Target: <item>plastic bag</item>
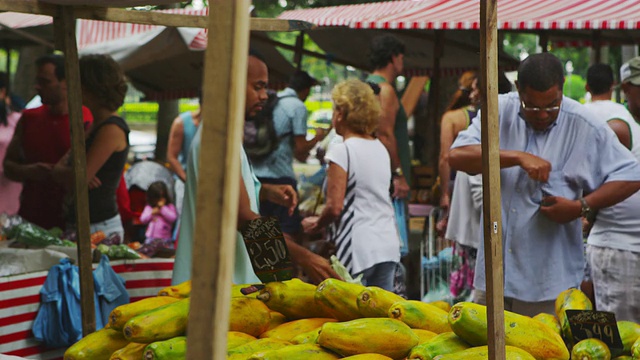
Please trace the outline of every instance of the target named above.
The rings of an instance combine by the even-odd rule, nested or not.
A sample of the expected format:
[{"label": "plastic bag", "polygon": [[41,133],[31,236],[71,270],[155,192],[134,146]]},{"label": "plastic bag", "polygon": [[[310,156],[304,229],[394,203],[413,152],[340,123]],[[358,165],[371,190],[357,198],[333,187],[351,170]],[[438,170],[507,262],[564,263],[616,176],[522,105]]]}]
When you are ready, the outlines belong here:
[{"label": "plastic bag", "polygon": [[399,199],[393,199],[393,206],[394,206],[397,228],[400,240],[400,250],[401,256],[406,256],[409,252],[408,234],[407,227],[407,223],[408,219],[406,211],[406,204],[405,200]]},{"label": "plastic bag", "polygon": [[[50,269],[44,284],[40,292],[41,298],[41,304],[32,329],[35,339],[42,342],[51,347],[62,347],[69,346],[81,339],[82,335],[79,270],[77,266],[71,264],[70,259],[61,259],[60,264],[54,266]],[[117,306],[129,303],[129,296],[124,285],[124,280],[113,271],[107,258],[104,254],[97,269],[93,272],[94,284],[94,301],[96,320],[96,330],[103,328],[108,322],[108,317],[111,311]]]}]

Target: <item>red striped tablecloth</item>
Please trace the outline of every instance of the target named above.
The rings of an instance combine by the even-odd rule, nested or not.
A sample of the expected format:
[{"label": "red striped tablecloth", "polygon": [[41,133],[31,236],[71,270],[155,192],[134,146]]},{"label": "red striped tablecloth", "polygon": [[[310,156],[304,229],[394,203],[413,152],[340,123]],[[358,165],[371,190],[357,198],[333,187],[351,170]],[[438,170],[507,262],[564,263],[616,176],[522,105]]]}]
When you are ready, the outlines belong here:
[{"label": "red striped tablecloth", "polygon": [[[0,354],[19,356],[31,359],[40,359],[44,360],[61,359],[65,349],[47,349],[34,339],[31,329],[37,313],[40,301],[39,291],[44,283],[48,272],[43,271],[13,276],[0,277]],[[125,279],[131,302],[156,295],[160,289],[170,285],[174,259],[146,259],[144,260],[132,260],[112,261],[111,265],[115,271]]]}]

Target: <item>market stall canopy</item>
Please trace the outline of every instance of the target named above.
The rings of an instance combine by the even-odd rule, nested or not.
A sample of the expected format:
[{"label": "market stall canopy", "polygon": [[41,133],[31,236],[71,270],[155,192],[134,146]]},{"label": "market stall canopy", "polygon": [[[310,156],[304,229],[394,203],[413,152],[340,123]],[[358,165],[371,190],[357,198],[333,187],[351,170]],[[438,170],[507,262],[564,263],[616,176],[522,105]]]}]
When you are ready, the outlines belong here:
[{"label": "market stall canopy", "polygon": [[[527,31],[547,34],[550,41],[559,45],[588,45],[595,38],[603,44],[619,45],[640,43],[640,0],[532,0],[528,1],[498,0],[498,29],[504,31]],[[358,29],[446,30],[478,30],[480,26],[479,8],[477,0],[414,0],[412,1],[397,1],[288,11],[282,14],[281,18],[293,18],[312,22],[322,27],[343,26]]]},{"label": "market stall canopy", "polygon": [[39,1],[57,5],[93,6],[110,7],[129,7],[149,5],[165,5],[174,4],[177,2],[174,0],[41,0]]},{"label": "market stall canopy", "polygon": [[[80,54],[99,53],[108,53],[119,62],[134,85],[150,100],[158,100],[197,96],[201,85],[204,51],[207,46],[207,38],[206,29],[194,28],[175,28],[171,27],[78,19],[76,30]],[[6,29],[0,31],[0,42],[5,40],[5,45],[30,44],[35,40],[26,38],[24,33],[36,36],[42,40],[53,42],[52,18],[47,16],[6,12],[0,14],[0,23],[13,30],[18,29],[22,34]],[[265,58],[270,70],[270,83],[276,88],[284,86],[295,69],[273,45],[264,42],[252,41],[252,46]],[[160,12],[188,15],[208,15],[208,9],[199,10],[187,9],[171,9]],[[267,36],[256,31],[251,38]]]},{"label": "market stall canopy", "polygon": [[[459,32],[445,31],[438,34],[433,30],[410,30],[383,28],[355,28],[351,25],[357,21],[374,21],[385,14],[386,16],[414,9],[418,3],[414,1],[396,1],[388,2],[286,11],[278,18],[287,19],[297,18],[316,24],[317,28],[306,33],[327,53],[327,59],[346,62],[356,67],[369,70],[367,57],[371,39],[382,33],[392,33],[403,41],[406,47],[405,58],[405,72],[409,75],[431,75],[434,67],[434,56],[438,35],[443,46],[440,67],[440,75],[457,75],[466,70],[479,68],[480,38],[479,32]],[[503,52],[499,51],[499,65],[502,70],[514,70],[520,61]],[[474,6],[478,7],[477,1]]]}]

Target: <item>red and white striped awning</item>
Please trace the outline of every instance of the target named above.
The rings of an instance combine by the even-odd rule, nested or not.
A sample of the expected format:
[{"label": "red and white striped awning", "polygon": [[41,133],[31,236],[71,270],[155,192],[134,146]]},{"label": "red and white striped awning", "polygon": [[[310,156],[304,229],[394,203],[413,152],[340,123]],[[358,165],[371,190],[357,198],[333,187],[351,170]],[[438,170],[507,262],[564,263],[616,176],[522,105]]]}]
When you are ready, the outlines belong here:
[{"label": "red and white striped awning", "polygon": [[[79,19],[77,23],[77,36],[78,48],[81,49],[93,45],[121,39],[125,39],[132,36],[138,35],[165,28],[164,26],[124,23],[104,21]],[[190,50],[202,50],[206,49],[207,41],[207,29],[201,29],[195,37],[187,45]],[[163,12],[176,14],[205,16],[208,15],[208,7],[201,10],[189,9],[180,9],[160,10]]]},{"label": "red and white striped awning", "polygon": [[[360,29],[475,29],[480,28],[479,13],[480,3],[476,0],[407,0],[376,3],[288,11],[281,14],[279,18],[309,21],[320,26],[347,26]],[[549,30],[640,29],[640,0],[498,0],[498,30]]]}]

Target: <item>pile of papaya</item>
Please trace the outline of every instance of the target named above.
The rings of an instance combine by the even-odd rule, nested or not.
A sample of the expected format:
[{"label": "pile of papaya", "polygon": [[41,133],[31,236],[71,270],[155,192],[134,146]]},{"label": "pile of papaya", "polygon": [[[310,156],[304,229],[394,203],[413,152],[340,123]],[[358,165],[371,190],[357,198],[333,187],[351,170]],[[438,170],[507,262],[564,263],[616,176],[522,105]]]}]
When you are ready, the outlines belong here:
[{"label": "pile of papaya", "polygon": [[[366,287],[329,278],[317,286],[293,279],[288,281],[268,283],[259,291],[245,296],[242,290],[250,285],[234,285],[232,291],[226,359],[233,360],[379,359],[442,360],[472,360],[488,358],[487,335],[487,311],[485,306],[464,302],[451,306],[444,302],[427,303],[407,300],[395,294],[376,287]],[[121,306],[113,310],[107,327],[87,336],[69,348],[64,355],[64,360],[130,360],[175,360],[186,359],[186,333],[191,282],[162,289],[157,296]],[[555,314],[540,314],[532,318],[505,311],[505,329],[506,359],[511,360],[571,359],[578,360],[611,359],[611,353],[605,344],[596,339],[589,339],[573,344],[565,311],[570,309],[585,310],[593,309],[589,299],[577,289],[570,289],[557,296]],[[624,345],[624,353],[616,359],[640,359],[640,325],[620,320],[618,326]]]}]

